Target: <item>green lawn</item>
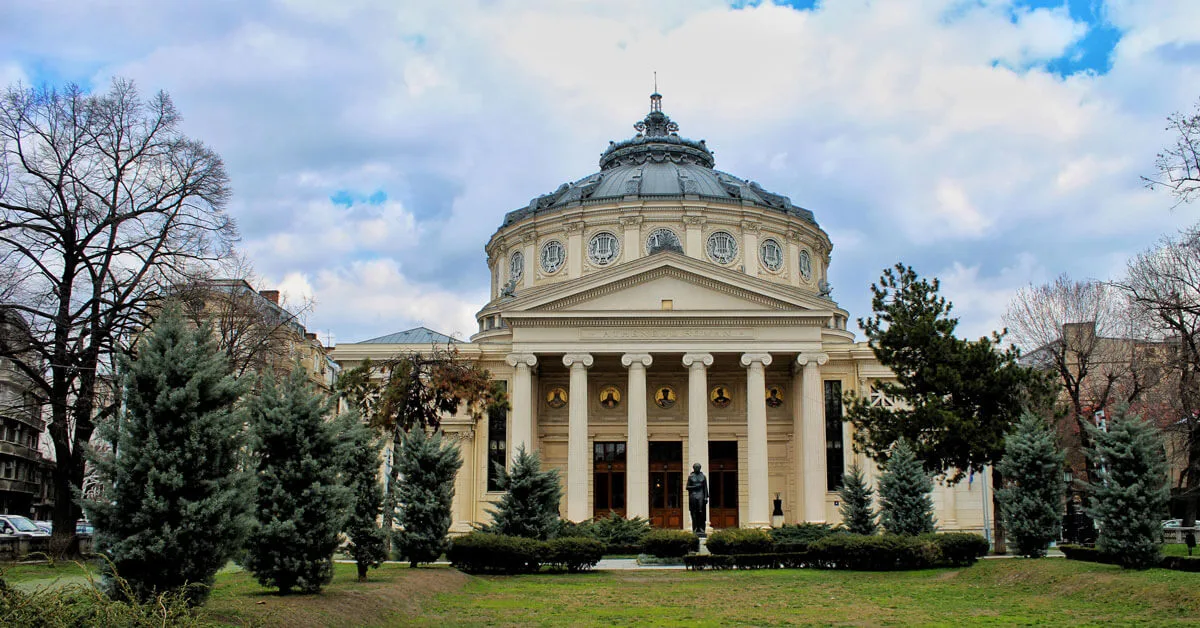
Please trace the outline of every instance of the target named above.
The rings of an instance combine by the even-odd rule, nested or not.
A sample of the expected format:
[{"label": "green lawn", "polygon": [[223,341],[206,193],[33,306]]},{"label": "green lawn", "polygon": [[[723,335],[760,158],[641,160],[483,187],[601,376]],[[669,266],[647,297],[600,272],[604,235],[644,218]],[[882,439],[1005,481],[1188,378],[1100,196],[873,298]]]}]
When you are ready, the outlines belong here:
[{"label": "green lawn", "polygon": [[[1132,573],[1113,566],[1058,559],[1003,559],[982,561],[972,568],[895,573],[878,573],[789,570],[729,572],[623,571],[573,575],[552,574],[508,577],[471,577],[445,567],[410,569],[399,564],[371,571],[370,582],[356,583],[353,565],[338,564],[334,582],[321,594],[280,597],[260,588],[248,574],[232,568],[221,573],[203,615],[216,625],[355,626],[561,625],[566,626],[640,625],[787,625],[792,624],[961,626],[966,625],[1044,624],[1063,625],[1193,624],[1200,615],[1200,575],[1156,569]],[[56,569],[21,567],[10,569],[5,578],[20,585],[56,578],[83,577],[79,567],[60,564]]]}]

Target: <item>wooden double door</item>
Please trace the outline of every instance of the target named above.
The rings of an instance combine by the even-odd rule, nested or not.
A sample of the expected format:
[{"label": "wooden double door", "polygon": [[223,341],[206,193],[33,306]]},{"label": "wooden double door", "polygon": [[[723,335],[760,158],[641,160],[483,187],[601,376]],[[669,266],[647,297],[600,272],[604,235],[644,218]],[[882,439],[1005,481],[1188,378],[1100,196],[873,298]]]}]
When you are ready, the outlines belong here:
[{"label": "wooden double door", "polygon": [[[681,441],[655,441],[649,443],[649,516],[651,525],[656,528],[682,529],[684,521],[683,512],[688,507],[685,483],[691,468],[684,470]],[[739,526],[737,445],[735,441],[711,441],[709,445],[709,468],[704,470],[709,482],[709,525],[716,529],[733,528]],[[626,444],[622,442],[595,442],[594,447],[594,473],[593,477],[594,515],[598,519],[607,516],[610,511],[625,517],[626,511]]]},{"label": "wooden double door", "polygon": [[709,503],[709,523],[714,529],[735,528],[739,525],[737,445],[736,441],[709,441],[709,469],[706,470],[708,478],[710,498]]},{"label": "wooden double door", "polygon": [[649,443],[649,511],[651,525],[656,528],[682,529],[684,501],[683,488],[683,479],[682,442],[674,441],[658,441]]}]

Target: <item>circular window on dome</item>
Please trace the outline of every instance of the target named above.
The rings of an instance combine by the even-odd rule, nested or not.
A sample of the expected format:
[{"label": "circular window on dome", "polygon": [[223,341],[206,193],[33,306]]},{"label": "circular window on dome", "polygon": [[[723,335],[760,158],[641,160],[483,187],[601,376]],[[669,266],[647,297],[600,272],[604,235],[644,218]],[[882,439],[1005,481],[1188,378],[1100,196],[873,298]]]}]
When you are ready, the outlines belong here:
[{"label": "circular window on dome", "polygon": [[543,245],[541,251],[541,267],[545,273],[552,274],[558,271],[562,266],[565,260],[566,252],[564,246],[557,240],[551,240]]},{"label": "circular window on dome", "polygon": [[778,241],[772,238],[768,238],[763,241],[760,247],[760,256],[763,266],[772,272],[777,272],[783,267],[783,251]]},{"label": "circular window on dome", "polygon": [[588,255],[591,262],[599,266],[605,266],[615,261],[619,255],[620,245],[616,236],[608,232],[601,232],[594,235],[589,242],[588,251]]},{"label": "circular window on dome", "polygon": [[523,278],[524,262],[523,252],[515,251],[510,258],[509,273],[510,271],[509,277],[511,281],[518,282]]},{"label": "circular window on dome", "polygon": [[682,253],[682,248],[681,243],[677,235],[673,230],[664,227],[653,230],[648,237],[646,246],[647,254],[651,254],[664,251],[673,251]]},{"label": "circular window on dome", "polygon": [[811,259],[809,252],[806,250],[801,250],[799,256],[799,271],[805,280],[811,279],[812,272]]},{"label": "circular window on dome", "polygon": [[727,232],[719,231],[710,235],[707,242],[707,252],[709,257],[714,261],[720,264],[730,264],[737,256],[737,243],[735,238]]}]

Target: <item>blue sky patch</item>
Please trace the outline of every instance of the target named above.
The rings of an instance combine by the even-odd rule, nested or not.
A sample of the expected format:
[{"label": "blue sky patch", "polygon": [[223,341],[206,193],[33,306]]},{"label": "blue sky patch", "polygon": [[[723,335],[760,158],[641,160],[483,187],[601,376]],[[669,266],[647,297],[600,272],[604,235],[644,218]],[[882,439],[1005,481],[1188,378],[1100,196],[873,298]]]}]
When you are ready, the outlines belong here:
[{"label": "blue sky patch", "polygon": [[388,197],[387,193],[383,189],[378,189],[368,195],[363,193],[345,189],[341,189],[334,192],[329,198],[333,204],[347,208],[357,204],[382,205],[387,201]]}]

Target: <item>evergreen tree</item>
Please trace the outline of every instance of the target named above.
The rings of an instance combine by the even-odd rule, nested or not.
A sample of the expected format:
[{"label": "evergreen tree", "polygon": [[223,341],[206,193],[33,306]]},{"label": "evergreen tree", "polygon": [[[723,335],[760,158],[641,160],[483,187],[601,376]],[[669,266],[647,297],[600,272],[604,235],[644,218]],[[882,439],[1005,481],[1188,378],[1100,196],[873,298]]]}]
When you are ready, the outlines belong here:
[{"label": "evergreen tree", "polygon": [[423,429],[414,428],[403,439],[401,448],[396,458],[400,479],[396,487],[396,500],[399,505],[396,521],[400,530],[395,533],[398,549],[410,562],[410,566],[415,567],[421,562],[433,562],[446,550],[448,532],[452,522],[451,509],[454,493],[454,481],[462,462],[458,446],[445,440],[439,431],[428,437]]},{"label": "evergreen tree", "polygon": [[876,514],[873,510],[872,501],[874,490],[867,485],[863,472],[859,465],[856,461],[844,476],[842,486],[839,490],[839,498],[841,502],[840,511],[843,520],[841,524],[854,534],[873,535],[877,532]]},{"label": "evergreen tree", "polygon": [[1028,412],[1022,418],[1016,429],[1006,440],[1006,453],[998,464],[1000,472],[1007,482],[1006,486],[997,490],[997,496],[1002,507],[1004,526],[1015,542],[1018,552],[1022,555],[1035,558],[1044,556],[1050,541],[1058,538],[1060,532],[1065,485],[1062,478],[1064,455],[1057,447],[1055,435],[1041,418]]},{"label": "evergreen tree", "polygon": [[1089,426],[1094,448],[1087,451],[1097,471],[1097,481],[1090,484],[1089,515],[1095,519],[1100,529],[1097,549],[1114,556],[1124,568],[1148,568],[1156,565],[1160,558],[1161,518],[1167,511],[1169,495],[1167,468],[1162,437],[1157,429],[1137,416],[1127,414],[1127,409],[1122,408],[1114,412],[1105,431]]},{"label": "evergreen tree", "polygon": [[344,531],[349,540],[347,551],[356,561],[359,581],[365,581],[368,569],[378,567],[387,557],[385,532],[380,526],[379,521],[383,504],[383,489],[380,479],[380,454],[382,443],[374,431],[362,423],[357,414],[352,412],[343,418],[344,472],[344,482],[350,492],[350,505]]},{"label": "evergreen tree", "polygon": [[490,511],[494,522],[487,529],[495,533],[546,540],[555,534],[559,526],[559,508],[562,492],[557,469],[542,470],[540,458],[536,453],[528,454],[522,445],[518,450],[510,472],[501,471],[499,482],[501,489],[505,491],[496,508]]},{"label": "evergreen tree", "polygon": [[907,441],[901,440],[895,445],[881,475],[879,488],[880,502],[880,522],[887,533],[913,535],[934,532],[936,524],[933,513],[933,501],[930,493],[933,488],[932,479],[916,458]]},{"label": "evergreen tree", "polygon": [[330,408],[329,402],[312,387],[302,369],[297,368],[279,383],[269,374],[263,378],[260,391],[248,399],[247,410],[253,441],[252,453],[259,480],[255,508],[257,521],[249,537],[245,566],[262,585],[276,587],[283,595],[295,589],[305,592],[317,592],[332,578],[332,559],[350,499],[350,492],[339,483],[337,424],[324,419]]},{"label": "evergreen tree", "polygon": [[[126,579],[135,597],[146,601],[160,593],[191,585],[186,593],[190,603],[202,603],[218,569],[224,566],[239,548],[249,523],[246,502],[249,477],[240,471],[242,420],[232,408],[244,389],[234,377],[206,327],[195,331],[185,326],[176,308],[165,309],[140,343],[135,358],[121,360],[121,375],[126,411],[118,424],[102,423],[101,433],[119,455],[97,456],[94,461],[107,486],[101,499],[84,504],[95,526],[98,549],[110,559],[105,572]],[[124,594],[110,582],[110,594]]]}]

